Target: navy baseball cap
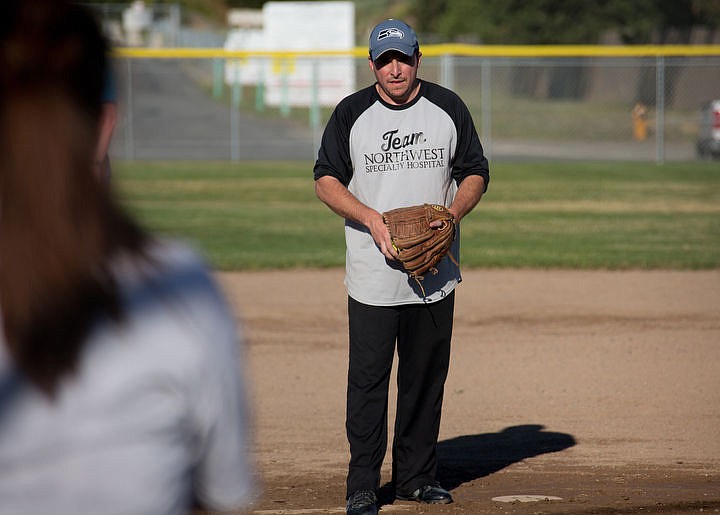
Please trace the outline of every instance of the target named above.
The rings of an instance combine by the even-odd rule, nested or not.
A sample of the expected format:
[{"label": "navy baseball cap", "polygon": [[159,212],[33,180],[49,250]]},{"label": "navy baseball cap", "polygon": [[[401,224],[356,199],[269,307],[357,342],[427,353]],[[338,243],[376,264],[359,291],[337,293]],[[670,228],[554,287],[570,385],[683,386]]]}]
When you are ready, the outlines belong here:
[{"label": "navy baseball cap", "polygon": [[419,48],[419,46],[415,32],[410,26],[400,20],[392,19],[388,19],[378,24],[371,32],[369,42],[369,48],[370,56],[373,61],[377,60],[383,53],[392,50],[398,51],[408,56],[413,56]]}]

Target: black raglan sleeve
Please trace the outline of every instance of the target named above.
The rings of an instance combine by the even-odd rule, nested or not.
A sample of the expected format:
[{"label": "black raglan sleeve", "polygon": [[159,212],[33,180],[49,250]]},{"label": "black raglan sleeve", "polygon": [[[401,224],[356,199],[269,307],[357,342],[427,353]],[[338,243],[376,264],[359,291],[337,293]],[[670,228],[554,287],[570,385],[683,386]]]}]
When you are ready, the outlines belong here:
[{"label": "black raglan sleeve", "polygon": [[486,191],[490,179],[488,162],[481,144],[470,112],[466,105],[458,95],[452,91],[436,84],[428,83],[427,92],[428,98],[438,105],[450,115],[456,128],[457,134],[456,148],[452,165],[452,176],[458,184],[466,177],[472,175],[483,175]]},{"label": "black raglan sleeve", "polygon": [[452,172],[453,177],[458,184],[466,177],[470,175],[481,175],[484,179],[484,191],[487,191],[488,185],[490,179],[489,172],[489,165],[469,111],[465,104],[458,98],[459,106],[456,120],[456,124],[458,135],[457,147],[453,163]]},{"label": "black raglan sleeve", "polygon": [[353,168],[349,148],[349,139],[350,127],[345,127],[342,102],[334,110],[324,130],[317,158],[314,167],[314,179],[317,180],[324,176],[333,176],[347,187],[353,175]]},{"label": "black raglan sleeve", "polygon": [[372,87],[368,87],[345,98],[335,108],[324,130],[318,155],[314,168],[314,180],[324,176],[332,176],[339,180],[343,185],[347,186],[352,178],[354,166],[352,159],[350,147],[350,134],[353,126],[358,118],[375,100]]}]

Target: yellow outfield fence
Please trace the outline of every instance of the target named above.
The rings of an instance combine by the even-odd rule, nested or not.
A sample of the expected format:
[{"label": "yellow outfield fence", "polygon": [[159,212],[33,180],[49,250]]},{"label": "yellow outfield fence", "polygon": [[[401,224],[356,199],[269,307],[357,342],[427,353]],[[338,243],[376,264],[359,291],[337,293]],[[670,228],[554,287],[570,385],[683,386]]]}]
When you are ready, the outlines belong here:
[{"label": "yellow outfield fence", "polygon": [[[421,78],[444,85],[458,93],[468,105],[487,153],[493,159],[582,159],[670,161],[697,159],[697,143],[702,134],[701,109],[711,100],[720,98],[720,45],[645,45],[631,46],[553,45],[539,46],[440,44],[422,46]],[[216,48],[148,48],[118,47],[113,50],[121,115],[112,148],[113,156],[123,159],[314,159],[322,130],[335,104],[344,96],[372,82],[364,46],[345,51],[245,51]]]},{"label": "yellow outfield fence", "polygon": [[[439,44],[435,45],[423,45],[421,50],[425,57],[435,57],[447,55],[470,57],[647,57],[663,56],[668,57],[689,57],[720,56],[720,45],[558,45],[479,45],[457,44]],[[140,48],[120,47],[115,50],[115,56],[129,58],[179,58],[183,59],[216,58],[226,59],[260,57],[281,58],[349,56],[362,58],[367,57],[368,48],[358,47],[350,51],[328,50],[280,50],[268,51],[246,50],[228,50],[217,48]]]}]

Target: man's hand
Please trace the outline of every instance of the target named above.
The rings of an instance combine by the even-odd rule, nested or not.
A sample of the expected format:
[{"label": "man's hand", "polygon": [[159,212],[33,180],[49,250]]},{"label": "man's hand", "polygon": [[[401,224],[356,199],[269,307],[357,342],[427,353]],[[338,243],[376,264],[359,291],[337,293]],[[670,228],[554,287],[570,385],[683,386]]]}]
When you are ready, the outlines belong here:
[{"label": "man's hand", "polygon": [[374,210],[365,223],[369,230],[376,244],[384,256],[390,260],[395,260],[398,258],[398,254],[392,243],[389,230],[383,219],[383,215]]},{"label": "man's hand", "polygon": [[448,208],[453,217],[456,224],[475,207],[483,195],[485,187],[485,179],[479,175],[472,175],[465,178],[460,184],[453,203]]},{"label": "man's hand", "polygon": [[385,257],[391,260],[397,259],[398,255],[392,244],[389,231],[383,220],[382,214],[360,202],[348,189],[335,178],[330,176],[324,176],[315,181],[315,190],[319,199],[338,215],[367,227],[372,237],[379,249]]},{"label": "man's hand", "polygon": [[415,278],[419,281],[426,272],[438,273],[436,266],[450,251],[455,235],[455,228],[454,215],[443,206],[438,204],[420,204],[412,206],[392,209],[383,213],[383,219],[391,236],[391,243],[399,259],[410,276]]}]

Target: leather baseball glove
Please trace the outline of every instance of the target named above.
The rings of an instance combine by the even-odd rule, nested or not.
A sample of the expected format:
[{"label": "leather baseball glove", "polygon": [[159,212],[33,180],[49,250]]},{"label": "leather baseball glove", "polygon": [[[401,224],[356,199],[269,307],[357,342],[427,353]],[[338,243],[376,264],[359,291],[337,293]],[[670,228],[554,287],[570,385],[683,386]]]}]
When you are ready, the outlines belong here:
[{"label": "leather baseball glove", "polygon": [[[453,215],[442,205],[432,204],[424,204],[394,209],[383,213],[383,219],[389,230],[393,246],[399,255],[399,259],[409,275],[419,281],[428,272],[437,273],[436,266],[445,255],[449,255],[453,262],[457,263],[449,252],[455,235],[455,224]],[[439,227],[429,227],[434,220],[443,222]]]}]

